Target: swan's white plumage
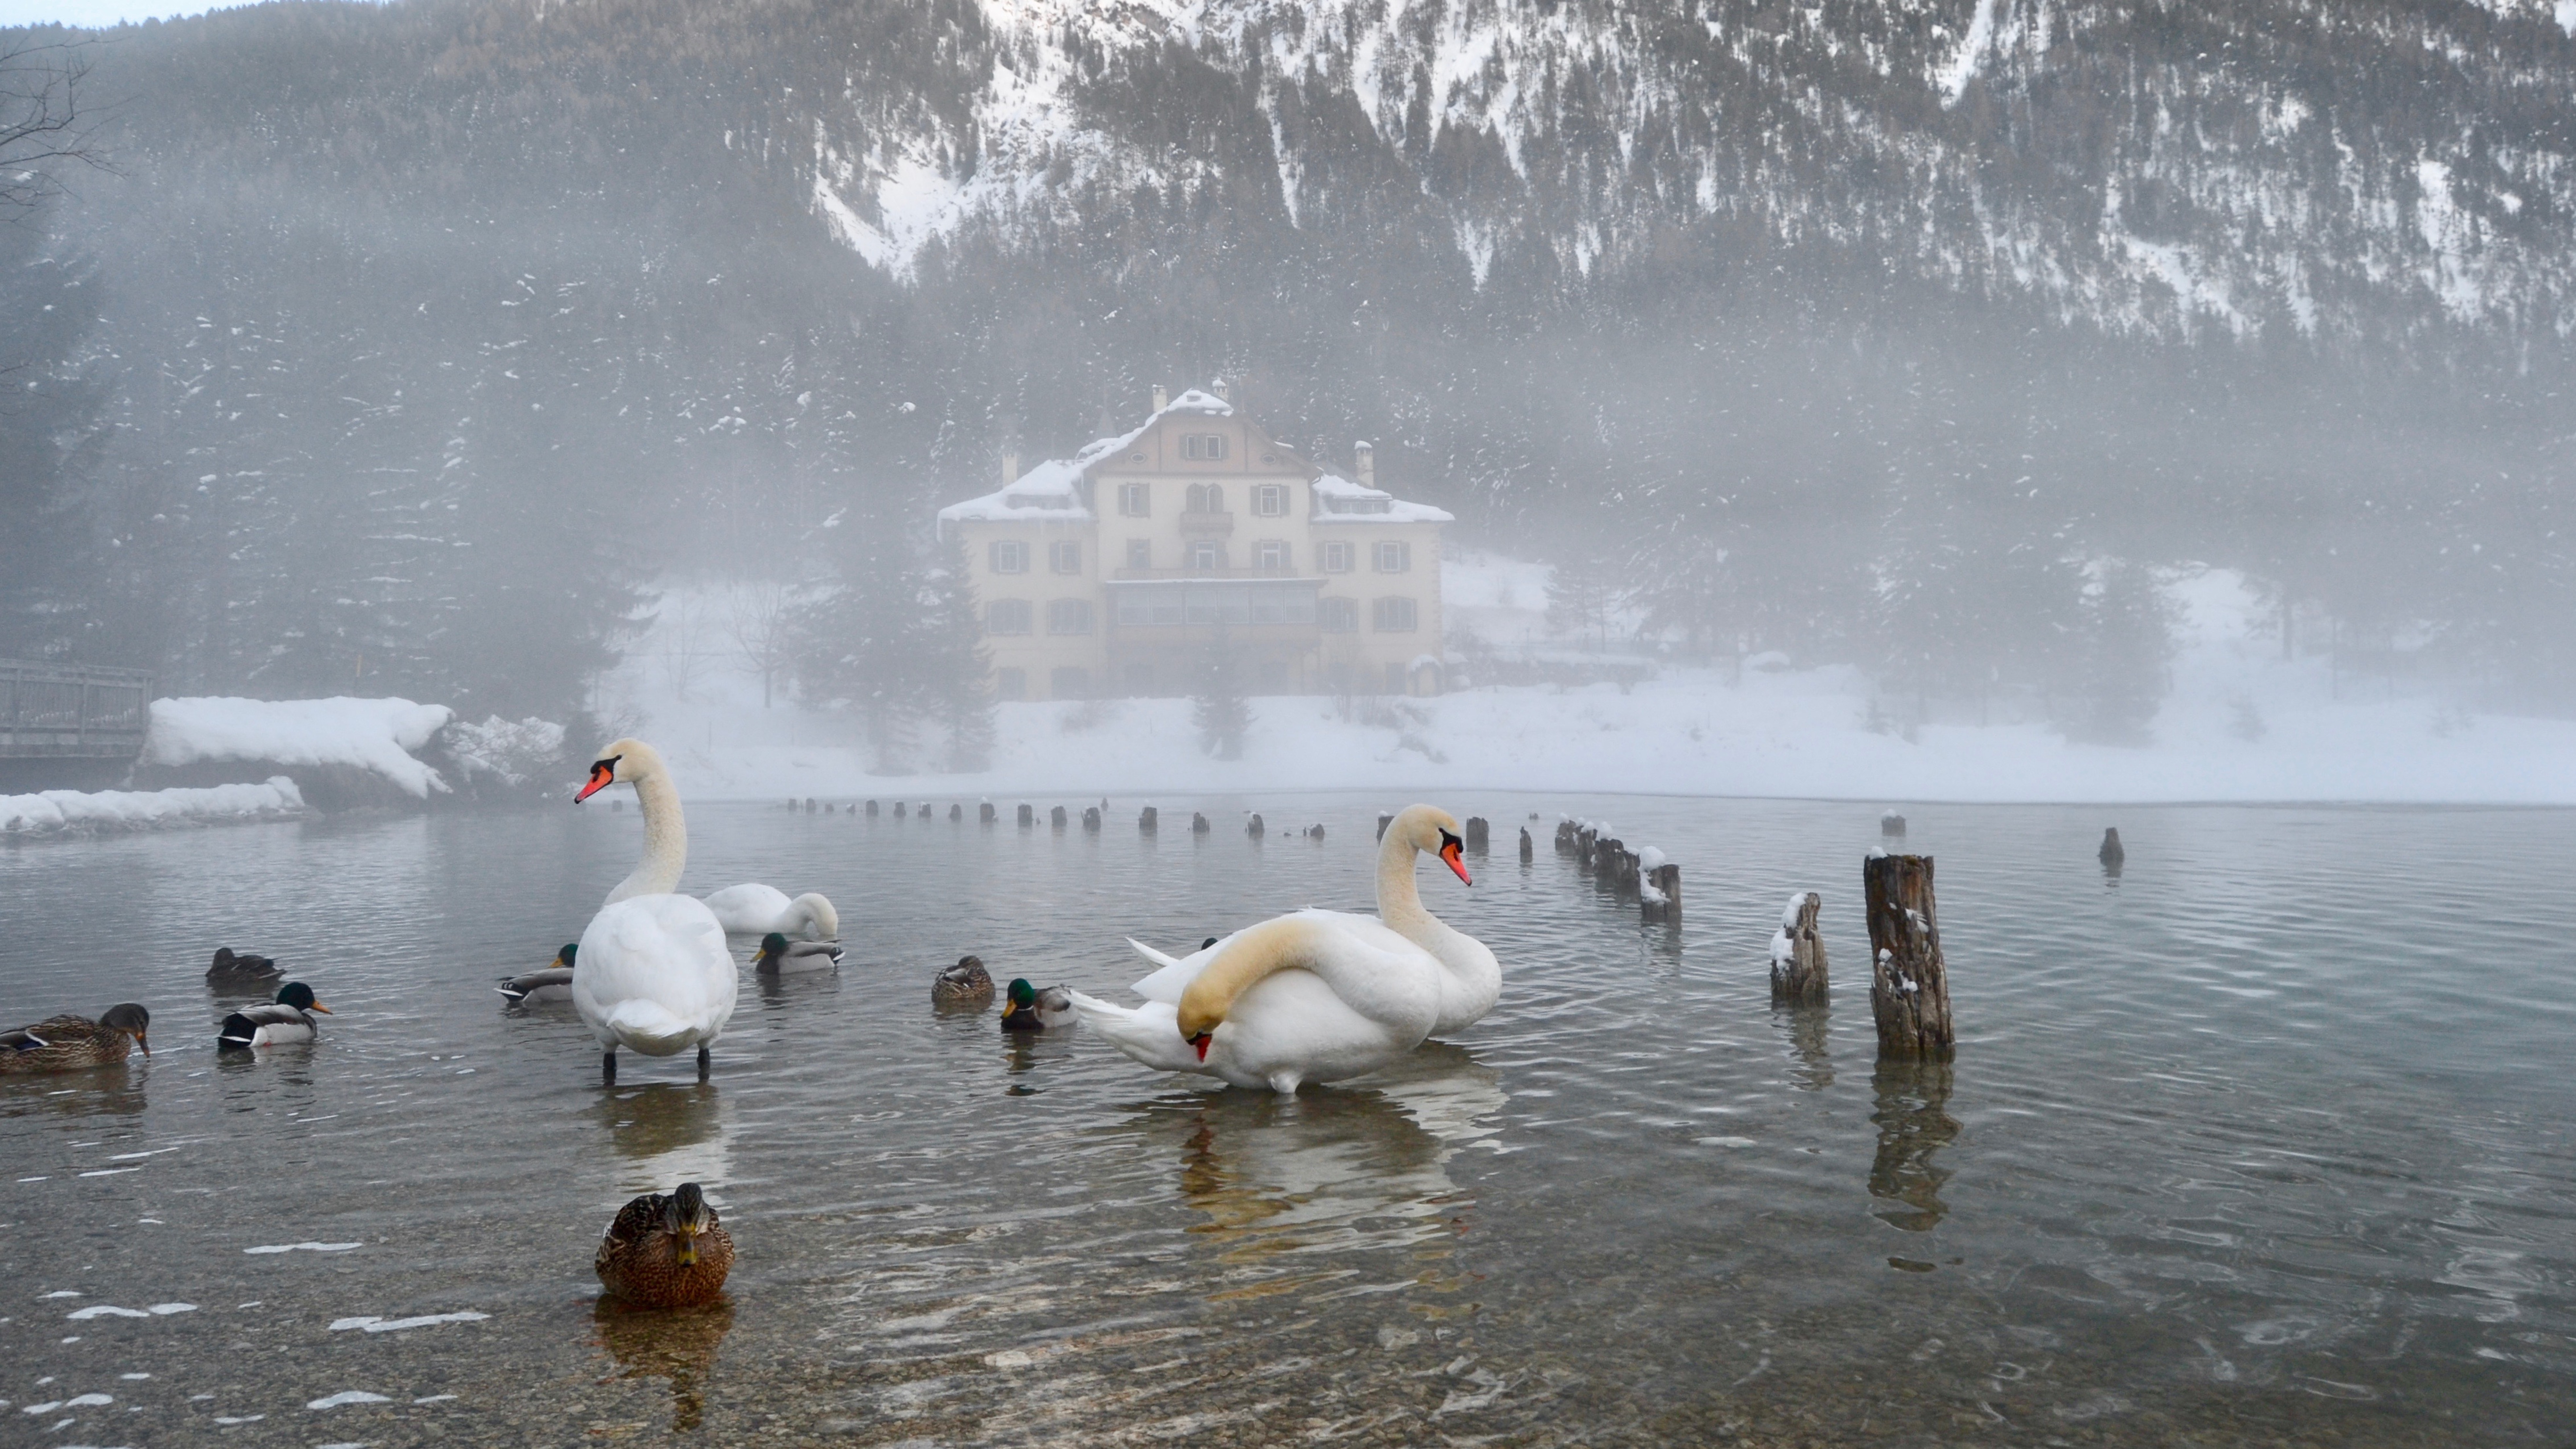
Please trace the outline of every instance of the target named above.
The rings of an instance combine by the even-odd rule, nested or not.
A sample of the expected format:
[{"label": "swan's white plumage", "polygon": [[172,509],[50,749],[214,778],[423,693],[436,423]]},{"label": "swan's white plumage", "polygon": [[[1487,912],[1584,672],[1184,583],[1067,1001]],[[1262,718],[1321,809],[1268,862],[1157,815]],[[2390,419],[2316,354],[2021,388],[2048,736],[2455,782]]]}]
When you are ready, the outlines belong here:
[{"label": "swan's white plumage", "polygon": [[762,883],[746,883],[715,891],[704,900],[727,933],[761,935],[776,932],[812,940],[829,940],[839,937],[838,914],[830,901],[818,893],[807,893],[792,899],[776,888]]},{"label": "swan's white plumage", "polygon": [[603,908],[580,937],[572,984],[573,1004],[604,1050],[627,1048],[647,1055],[667,1056],[717,1041],[734,1010],[739,978],[721,926],[703,902],[681,894],[639,895]]}]

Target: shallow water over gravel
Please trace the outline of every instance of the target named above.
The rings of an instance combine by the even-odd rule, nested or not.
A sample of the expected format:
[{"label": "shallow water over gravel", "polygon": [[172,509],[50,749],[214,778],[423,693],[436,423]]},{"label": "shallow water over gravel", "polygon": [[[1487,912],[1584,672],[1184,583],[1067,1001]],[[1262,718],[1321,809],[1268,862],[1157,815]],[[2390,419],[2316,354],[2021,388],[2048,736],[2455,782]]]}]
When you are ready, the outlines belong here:
[{"label": "shallow water over gravel", "polygon": [[[506,1012],[492,979],[541,964],[632,862],[639,817],[599,810],[314,822],[0,847],[0,1018],[149,1003],[158,1057],[83,1077],[0,1080],[2,1442],[44,1444],[567,1442],[689,1433],[708,1443],[2204,1443],[2552,1443],[2576,1423],[2576,1144],[2571,1144],[2571,952],[2560,920],[2576,815],[2557,812],[1912,807],[1912,848],[1934,853],[1962,1047],[1951,1070],[1875,1069],[1857,890],[1877,811],[1831,804],[1492,796],[1440,802],[1496,822],[1472,891],[1425,870],[1425,899],[1498,950],[1507,985],[1493,1017],[1383,1079],[1283,1100],[1150,1075],[1075,1028],[1027,1043],[929,1005],[930,976],[958,955],[1127,1000],[1127,933],[1169,948],[1298,904],[1366,907],[1373,814],[1399,799],[1162,800],[1159,838],[1119,799],[1102,834],[997,825],[807,814],[744,805],[693,808],[690,890],[756,879],[839,902],[852,959],[836,978],[746,988],[711,1081],[630,1054],[614,1090],[570,1009]],[[691,1315],[629,1315],[597,1304],[590,1250],[624,1197],[692,1177],[708,1185],[741,1249],[726,1305]],[[202,964],[217,943],[278,954],[336,1010],[319,1044],[218,1063]],[[1646,928],[1548,849],[1558,811],[1599,814],[1683,864],[1687,923]],[[1767,938],[1790,889],[1818,888],[1838,992],[1829,1012],[1773,1012],[1765,983]],[[2129,868],[2106,882],[2092,854],[2103,824],[2121,827]],[[1530,810],[1540,855],[1524,868],[1510,842]],[[1266,842],[1239,832],[1244,804],[1266,811]]]}]

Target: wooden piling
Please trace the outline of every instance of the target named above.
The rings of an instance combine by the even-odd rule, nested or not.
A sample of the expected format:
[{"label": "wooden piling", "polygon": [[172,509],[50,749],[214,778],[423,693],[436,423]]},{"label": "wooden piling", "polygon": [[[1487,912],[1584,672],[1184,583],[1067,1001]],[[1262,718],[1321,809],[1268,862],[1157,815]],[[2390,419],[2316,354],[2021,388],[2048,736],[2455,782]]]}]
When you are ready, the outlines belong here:
[{"label": "wooden piling", "polygon": [[2098,853],[2098,858],[2103,867],[2112,874],[2120,873],[2125,861],[2125,850],[2117,830],[2114,826],[2107,829]]},{"label": "wooden piling", "polygon": [[1676,864],[1666,863],[1656,867],[1647,877],[1646,883],[1652,890],[1639,892],[1644,920],[1675,924],[1679,922],[1681,914],[1680,870]]},{"label": "wooden piling", "polygon": [[1489,824],[1486,818],[1471,816],[1464,823],[1463,847],[1480,854],[1487,852],[1489,844]]},{"label": "wooden piling", "polygon": [[1380,812],[1376,820],[1376,838],[1381,841],[1393,818],[1392,813]]},{"label": "wooden piling", "polygon": [[1032,804],[1022,803],[1016,807],[1016,823],[1021,827],[1026,828],[1034,825],[1034,810]]},{"label": "wooden piling", "polygon": [[1622,898],[1640,898],[1642,880],[1640,855],[1626,850],[1623,843],[1614,862],[1613,886]]},{"label": "wooden piling", "polygon": [[1085,807],[1082,818],[1083,828],[1088,833],[1098,833],[1102,827],[1101,810],[1097,807]]},{"label": "wooden piling", "polygon": [[1904,816],[1891,809],[1883,813],[1880,820],[1882,836],[1887,838],[1902,839],[1907,835],[1907,823]]},{"label": "wooden piling", "polygon": [[1250,838],[1258,839],[1264,836],[1266,828],[1262,816],[1256,812],[1249,815],[1246,826],[1246,833]]},{"label": "wooden piling", "polygon": [[1204,814],[1199,812],[1193,812],[1191,829],[1194,835],[1204,835],[1210,832],[1211,826]]},{"label": "wooden piling", "polygon": [[1872,1003],[1882,1057],[1947,1059],[1955,1044],[1945,965],[1939,944],[1932,856],[1873,853],[1863,865],[1872,958]]},{"label": "wooden piling", "polygon": [[1534,859],[1534,840],[1527,826],[1522,826],[1519,832],[1519,859],[1524,864],[1530,864]]},{"label": "wooden piling", "polygon": [[813,797],[807,797],[804,802],[804,811],[807,813],[814,813],[817,809],[817,800]]},{"label": "wooden piling", "polygon": [[997,823],[997,809],[989,800],[979,803],[979,824],[990,825]]},{"label": "wooden piling", "polygon": [[908,807],[905,802],[899,801],[894,804],[894,818],[900,820],[908,818]]},{"label": "wooden piling", "polygon": [[1060,831],[1066,828],[1068,821],[1068,813],[1065,807],[1060,805],[1051,808],[1050,821],[1053,829]]},{"label": "wooden piling", "polygon": [[872,819],[878,817],[880,812],[879,802],[874,799],[870,799],[865,802],[865,814]]},{"label": "wooden piling", "polygon": [[1816,892],[1792,896],[1772,945],[1771,976],[1773,1005],[1820,1005],[1829,998],[1829,978],[1826,954],[1817,929],[1821,900]]},{"label": "wooden piling", "polygon": [[961,822],[963,817],[962,804],[953,801],[947,816],[951,822]]},{"label": "wooden piling", "polygon": [[1150,805],[1142,807],[1138,820],[1140,834],[1153,835],[1158,833],[1158,811],[1156,807]]},{"label": "wooden piling", "polygon": [[1592,867],[1597,837],[1591,826],[1578,824],[1574,833],[1574,848],[1573,853],[1578,869],[1588,872]]},{"label": "wooden piling", "polygon": [[1578,828],[1570,818],[1561,818],[1557,825],[1554,835],[1554,847],[1558,854],[1574,854],[1576,838]]}]

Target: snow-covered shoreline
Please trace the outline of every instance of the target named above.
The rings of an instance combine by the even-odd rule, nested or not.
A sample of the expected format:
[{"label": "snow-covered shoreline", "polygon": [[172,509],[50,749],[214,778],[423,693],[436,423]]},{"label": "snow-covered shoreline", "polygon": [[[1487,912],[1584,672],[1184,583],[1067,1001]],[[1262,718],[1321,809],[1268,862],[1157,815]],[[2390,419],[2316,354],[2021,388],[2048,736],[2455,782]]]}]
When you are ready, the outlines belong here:
[{"label": "snow-covered shoreline", "polygon": [[0,796],[0,835],[15,836],[141,829],[272,819],[302,814],[306,806],[293,780],[277,775],[264,782],[148,791],[57,791]]}]

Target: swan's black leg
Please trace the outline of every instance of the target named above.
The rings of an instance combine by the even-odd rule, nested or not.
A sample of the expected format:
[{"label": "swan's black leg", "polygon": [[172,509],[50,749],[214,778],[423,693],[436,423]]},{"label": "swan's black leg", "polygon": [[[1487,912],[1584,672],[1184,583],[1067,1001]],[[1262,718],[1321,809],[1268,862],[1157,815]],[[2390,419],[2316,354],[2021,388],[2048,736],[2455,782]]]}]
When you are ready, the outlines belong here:
[{"label": "swan's black leg", "polygon": [[604,1053],[602,1064],[602,1079],[604,1085],[614,1085],[617,1073],[617,1058],[613,1049]]},{"label": "swan's black leg", "polygon": [[708,1046],[702,1045],[697,1049],[696,1062],[698,1079],[702,1082],[708,1080],[711,1072],[711,1054]]}]

